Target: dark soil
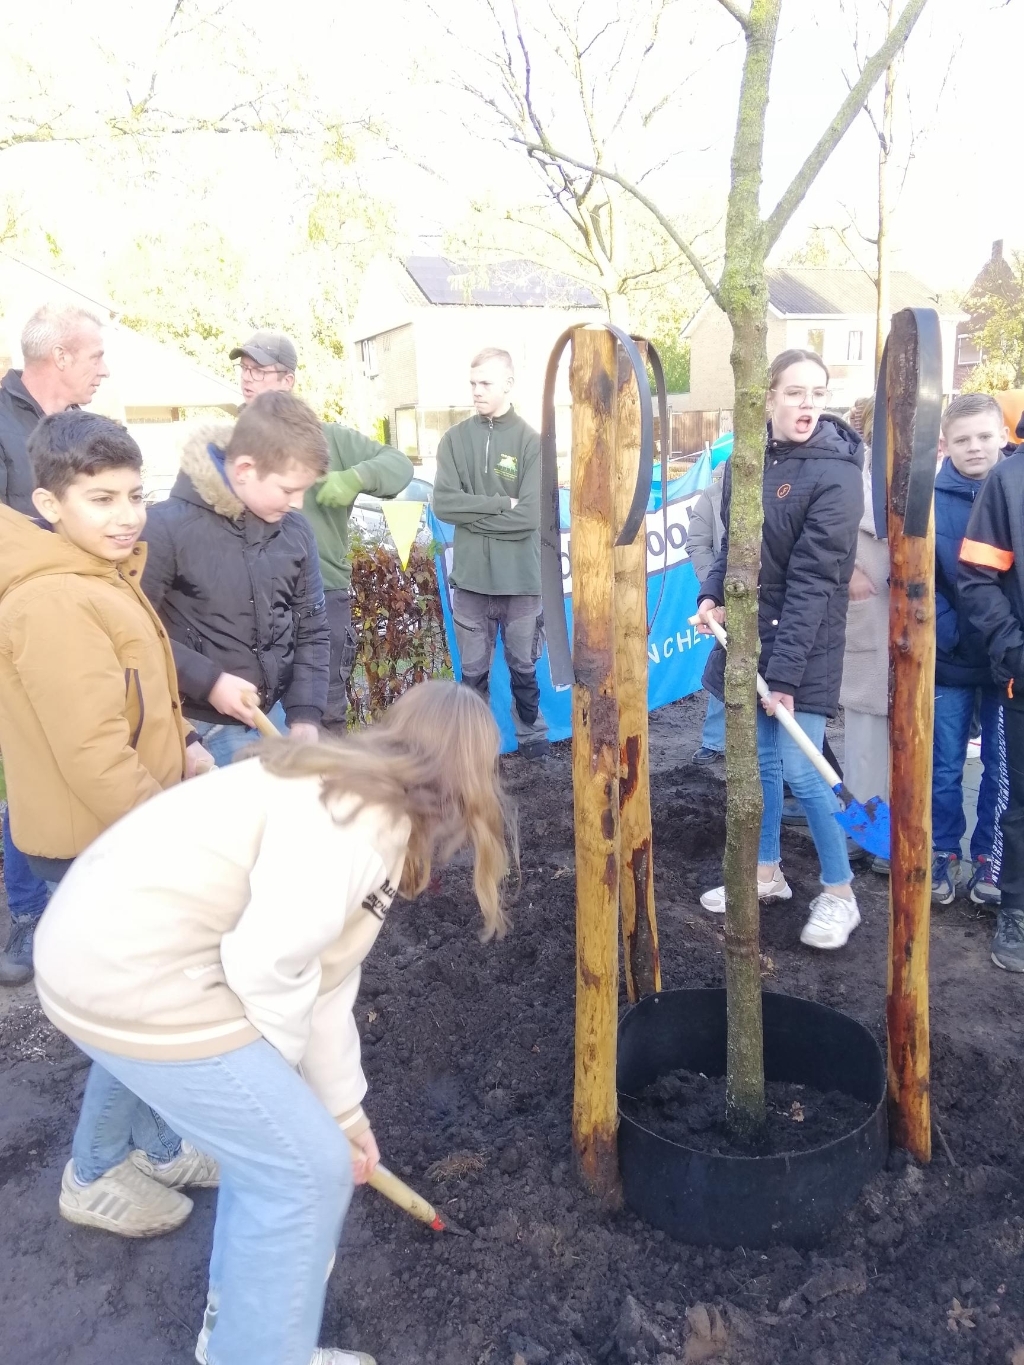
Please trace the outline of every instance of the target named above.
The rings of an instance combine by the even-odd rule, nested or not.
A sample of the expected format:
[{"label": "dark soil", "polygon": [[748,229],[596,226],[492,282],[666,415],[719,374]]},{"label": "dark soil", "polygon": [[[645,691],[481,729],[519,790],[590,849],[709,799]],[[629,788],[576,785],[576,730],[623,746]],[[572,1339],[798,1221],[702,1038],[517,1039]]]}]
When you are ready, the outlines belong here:
[{"label": "dark soil", "polygon": [[[934,914],[931,948],[934,1160],[922,1168],[898,1150],[820,1250],[711,1251],[674,1242],[626,1212],[609,1214],[581,1191],[573,1174],[570,1141],[573,1051],[574,911],[572,804],[568,745],[541,767],[508,761],[508,780],[521,803],[522,887],[510,936],[496,945],[479,943],[466,868],[452,867],[428,896],[394,909],[366,969],[358,1009],[370,1089],[367,1104],[386,1160],[472,1234],[460,1239],[417,1226],[369,1190],[356,1194],[328,1292],[322,1340],[372,1350],[381,1365],[615,1365],[727,1359],[736,1365],[933,1365],[940,1362],[1004,1365],[1024,1339],[1024,1085],[1021,1074],[1023,979],[995,970],[987,955],[993,920],[962,899]],[[172,1236],[139,1244],[72,1227],[57,1218],[56,1200],[81,1088],[83,1059],[45,1023],[26,992],[0,1022],[0,1341],[0,1359],[25,1365],[187,1365],[201,1317],[215,1196],[200,1191],[190,1222]],[[725,792],[717,776],[690,766],[704,705],[693,699],[652,718],[656,885],[665,985],[722,985],[722,925],[699,909],[698,893],[720,881]],[[863,922],[844,951],[820,954],[798,943],[803,914],[816,887],[817,865],[804,834],[786,831],[783,856],[795,899],[763,912],[762,961],[766,988],[810,997],[850,1013],[883,1039],[888,883],[869,872],[856,880]]]},{"label": "dark soil", "polygon": [[725,1122],[725,1079],[681,1069],[666,1074],[633,1097],[620,1093],[620,1111],[648,1130],[691,1149],[715,1154],[760,1157],[813,1150],[857,1130],[871,1115],[873,1106],[840,1091],[821,1092],[809,1086],[779,1082],[766,1082],[766,1122],[762,1131],[748,1139],[727,1129]]}]

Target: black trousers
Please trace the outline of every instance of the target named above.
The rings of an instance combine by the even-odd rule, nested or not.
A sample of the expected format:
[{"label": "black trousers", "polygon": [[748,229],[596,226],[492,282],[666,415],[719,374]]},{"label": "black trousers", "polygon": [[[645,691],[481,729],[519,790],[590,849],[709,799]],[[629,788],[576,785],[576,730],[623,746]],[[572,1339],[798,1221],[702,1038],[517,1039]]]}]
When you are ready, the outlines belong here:
[{"label": "black trousers", "polygon": [[345,725],[348,706],[346,684],[354,666],[358,641],[352,628],[351,597],[349,590],[326,591],[325,597],[330,639],[330,675],[326,710],[323,719],[325,725]]},{"label": "black trousers", "polygon": [[1012,705],[1004,705],[1003,713],[1009,793],[1009,799],[1000,821],[1003,837],[1002,866],[1000,876],[1001,904],[1003,908],[1024,909],[1024,710]]}]

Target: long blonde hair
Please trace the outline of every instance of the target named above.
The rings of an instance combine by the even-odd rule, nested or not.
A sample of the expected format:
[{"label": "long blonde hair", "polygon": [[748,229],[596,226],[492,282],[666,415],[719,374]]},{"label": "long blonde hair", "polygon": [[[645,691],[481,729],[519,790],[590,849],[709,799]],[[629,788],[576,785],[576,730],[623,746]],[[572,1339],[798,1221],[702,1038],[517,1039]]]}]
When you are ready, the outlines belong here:
[{"label": "long blonde hair", "polygon": [[487,704],[478,693],[455,682],[435,680],[414,686],[394,703],[379,722],[363,730],[309,745],[286,739],[266,741],[259,751],[267,770],[284,777],[320,776],[325,804],[346,796],[357,798],[349,819],[366,805],[381,805],[411,821],[411,836],[398,892],[410,899],[427,888],[434,864],[443,865],[462,847],[470,843],[474,856],[474,889],[484,922],[483,937],[502,936],[508,926],[502,896],[511,866],[518,861],[515,824],[503,792],[498,771],[499,731]]}]

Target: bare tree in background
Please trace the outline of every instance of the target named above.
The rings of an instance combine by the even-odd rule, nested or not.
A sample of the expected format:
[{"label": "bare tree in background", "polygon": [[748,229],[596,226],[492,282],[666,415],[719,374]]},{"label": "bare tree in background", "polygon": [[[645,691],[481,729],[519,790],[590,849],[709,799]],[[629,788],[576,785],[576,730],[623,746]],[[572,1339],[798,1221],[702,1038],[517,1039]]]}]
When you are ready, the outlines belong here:
[{"label": "bare tree in background", "polygon": [[755,675],[758,661],[757,598],[762,516],[761,496],[768,359],[766,349],[768,296],[765,264],[769,253],[877,82],[905,44],[928,0],[906,0],[885,40],[863,64],[861,73],[772,210],[762,215],[761,196],[769,92],[782,0],[717,0],[740,28],[744,44],[744,59],[731,161],[731,182],[726,213],[724,259],[719,271],[702,255],[683,227],[640,186],[594,153],[593,146],[555,147],[547,136],[528,129],[515,136],[529,156],[552,167],[551,176],[580,173],[612,182],[642,204],[686,259],[732,326],[731,360],[735,385],[730,537],[726,591],[729,637],[726,673],[728,806],[724,869],[727,901],[725,954],[729,1017],[727,1065],[727,1117],[737,1131],[755,1130],[763,1123],[765,1108],[756,866],[762,799],[757,757]]},{"label": "bare tree in background", "polygon": [[86,56],[102,61],[91,89],[69,92],[66,82],[48,61],[54,49],[53,34],[42,37],[31,30],[24,9],[7,18],[7,33],[0,44],[0,153],[23,146],[55,143],[86,144],[125,137],[140,144],[169,137],[200,133],[224,135],[259,134],[285,138],[324,132],[325,126],[297,77],[276,71],[263,36],[249,26],[242,0],[165,0],[168,15],[152,50],[140,56],[115,56],[96,41],[91,54],[75,54],[76,74],[89,69]]},{"label": "bare tree in background", "polygon": [[[876,310],[874,372],[877,377],[891,317],[891,225],[913,157],[917,142],[926,127],[915,123],[908,94],[903,120],[902,149],[898,156],[895,132],[896,92],[900,77],[901,53],[897,53],[886,69],[878,105],[872,99],[870,90],[864,101],[863,110],[878,143],[877,182],[877,210],[874,233],[861,229],[856,211],[847,206],[848,228],[834,229],[851,257],[860,264],[861,249],[849,239],[848,232],[854,233],[863,244],[873,249],[874,269],[868,271],[876,290]],[[854,75],[843,72],[848,88],[853,88],[863,68],[860,16],[854,0],[840,0],[840,10],[852,20],[853,35]],[[876,0],[877,8],[884,17],[884,32],[886,36],[891,32],[897,8],[896,0]],[[941,76],[935,101],[936,106],[945,88],[956,55],[954,49]]]},{"label": "bare tree in background", "polygon": [[[467,32],[455,28],[444,7],[430,7],[438,27],[463,55],[453,76],[454,87],[489,114],[492,132],[528,148],[541,191],[538,203],[513,208],[478,205],[479,229],[474,254],[506,253],[515,241],[524,242],[530,255],[592,286],[613,321],[628,324],[636,303],[668,287],[693,300],[692,276],[683,255],[671,240],[603,171],[611,164],[615,148],[624,146],[633,127],[647,132],[668,122],[690,77],[655,69],[663,26],[676,0],[614,0],[598,14],[592,7],[549,0],[521,7],[516,0],[479,0],[487,18],[486,41],[467,51]],[[566,110],[571,114],[589,165],[584,169],[550,155]]]}]

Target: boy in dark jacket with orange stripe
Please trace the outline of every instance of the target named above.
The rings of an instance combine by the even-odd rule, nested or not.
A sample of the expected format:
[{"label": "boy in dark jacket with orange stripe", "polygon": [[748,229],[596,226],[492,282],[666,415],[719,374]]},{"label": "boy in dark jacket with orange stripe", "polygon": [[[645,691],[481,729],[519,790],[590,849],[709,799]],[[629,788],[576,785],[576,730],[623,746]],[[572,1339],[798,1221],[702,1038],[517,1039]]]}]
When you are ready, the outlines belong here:
[{"label": "boy in dark jacket with orange stripe", "polygon": [[[972,622],[986,642],[994,682],[1001,690],[1009,792],[1008,802],[1000,821],[1004,844],[1000,877],[1001,901],[991,953],[994,964],[1004,969],[1024,973],[1024,459],[1016,455],[995,465],[976,499],[960,551],[960,566],[957,583],[963,615]],[[998,445],[1004,444],[1007,435],[1000,411]]]},{"label": "boy in dark jacket with orange stripe", "polygon": [[998,463],[1005,430],[999,405],[987,394],[970,394],[954,399],[943,415],[940,454],[946,455],[936,478],[934,503],[936,554],[935,585],[936,647],[932,796],[932,897],[937,904],[951,904],[961,872],[961,842],[967,829],[963,805],[963,770],[977,694],[981,689],[981,755],[983,770],[977,805],[977,822],[970,841],[973,870],[967,887],[974,903],[996,907],[1000,899],[998,885],[1002,844],[997,821],[1006,800],[1005,758],[1000,707],[985,641],[961,603],[957,587],[960,549],[974,504],[991,469]]}]

